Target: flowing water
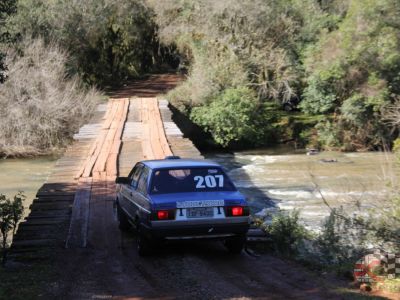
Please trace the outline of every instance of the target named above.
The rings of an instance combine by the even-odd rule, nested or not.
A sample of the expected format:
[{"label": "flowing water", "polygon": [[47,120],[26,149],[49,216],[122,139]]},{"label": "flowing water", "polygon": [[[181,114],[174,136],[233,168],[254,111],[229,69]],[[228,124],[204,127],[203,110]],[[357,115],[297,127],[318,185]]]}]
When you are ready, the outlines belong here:
[{"label": "flowing water", "polygon": [[309,228],[318,230],[323,220],[330,212],[328,205],[332,207],[342,207],[348,212],[378,206],[387,195],[389,183],[393,178],[395,159],[392,154],[376,152],[356,153],[323,152],[316,155],[306,155],[304,151],[300,152],[281,148],[280,149],[237,152],[232,154],[207,154],[206,157],[223,165],[237,186],[247,197],[252,213],[263,215],[279,210],[287,210],[300,209],[300,214],[305,225]]},{"label": "flowing water", "polygon": [[[247,197],[253,214],[272,212],[279,209],[288,210],[296,208],[300,209],[303,220],[308,227],[316,229],[321,225],[321,221],[329,214],[329,209],[324,200],[332,207],[342,206],[348,211],[356,211],[358,207],[367,207],[378,206],[388,191],[388,185],[393,176],[392,171],[395,161],[394,157],[390,154],[376,152],[360,153],[347,153],[325,152],[316,155],[308,156],[304,152],[296,152],[286,149],[277,149],[245,151],[231,154],[219,153],[206,155],[206,157],[218,162],[224,166],[237,186]],[[21,189],[27,195],[26,208],[32,202],[37,191],[50,175],[55,164],[57,158],[37,158],[35,159],[14,159],[0,160],[0,193],[12,197]]]},{"label": "flowing water", "polygon": [[56,158],[50,157],[42,157],[44,158],[26,159],[4,159],[0,160],[0,194],[4,194],[11,198],[19,191],[23,191],[27,198],[24,205],[27,209],[35,197],[37,191],[43,184],[51,173],[56,162]]}]

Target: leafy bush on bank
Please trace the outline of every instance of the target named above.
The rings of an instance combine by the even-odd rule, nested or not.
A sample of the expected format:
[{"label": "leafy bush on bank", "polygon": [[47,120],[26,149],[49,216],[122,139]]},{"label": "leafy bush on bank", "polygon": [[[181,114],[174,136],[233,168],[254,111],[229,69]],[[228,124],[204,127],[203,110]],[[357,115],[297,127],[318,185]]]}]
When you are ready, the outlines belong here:
[{"label": "leafy bush on bank", "polygon": [[271,235],[274,245],[276,252],[284,256],[289,256],[298,255],[304,247],[305,241],[311,238],[311,234],[302,224],[301,226],[299,215],[300,211],[296,210],[289,213],[281,212],[272,217],[272,221],[270,225],[265,227],[267,232]]},{"label": "leafy bush on bank", "polygon": [[268,134],[272,129],[271,125],[273,117],[269,116],[265,110],[263,104],[258,102],[254,91],[246,87],[240,87],[227,89],[213,101],[209,104],[193,108],[190,115],[191,119],[196,123],[200,125],[207,131],[211,133],[215,141],[221,145],[226,146],[235,142],[243,142],[249,145],[257,145],[257,143],[262,143]]},{"label": "leafy bush on bank", "polygon": [[94,89],[84,89],[78,76],[71,78],[67,76],[66,66],[68,59],[67,53],[54,43],[46,45],[42,39],[25,39],[20,46],[20,50],[8,49],[6,60],[8,68],[7,75],[8,79],[2,85],[0,91],[0,155],[9,156],[47,154],[68,144],[81,125],[87,122],[99,99],[99,93]]}]

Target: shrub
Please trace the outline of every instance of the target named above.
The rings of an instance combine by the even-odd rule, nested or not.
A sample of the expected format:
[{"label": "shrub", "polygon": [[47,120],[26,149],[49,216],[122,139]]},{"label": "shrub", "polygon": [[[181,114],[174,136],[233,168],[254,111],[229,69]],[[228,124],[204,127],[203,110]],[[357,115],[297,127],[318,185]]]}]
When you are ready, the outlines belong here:
[{"label": "shrub", "polygon": [[2,265],[4,266],[6,262],[8,244],[11,233],[11,240],[14,235],[18,224],[21,219],[23,215],[23,201],[26,197],[21,191],[18,194],[14,196],[13,200],[11,200],[4,195],[0,193],[0,227],[1,243],[0,247],[2,251]]},{"label": "shrub", "polygon": [[364,249],[364,243],[366,239],[366,234],[363,227],[358,224],[357,219],[347,215],[341,207],[339,208],[333,208],[330,214],[323,223],[322,231],[316,241],[318,247],[321,255],[320,259],[327,263],[342,264],[351,263],[358,259]]},{"label": "shrub", "polygon": [[320,79],[311,79],[308,86],[304,91],[303,95],[303,99],[299,106],[302,110],[304,112],[308,114],[315,114],[331,112],[333,111],[336,105],[337,96],[333,93],[331,88],[325,88],[325,83],[321,84]]},{"label": "shrub", "polygon": [[316,126],[316,127],[318,134],[318,140],[320,144],[324,146],[324,148],[331,149],[336,149],[340,147],[341,145],[341,139],[340,133],[337,127],[337,124],[331,121],[320,121]]},{"label": "shrub", "polygon": [[190,116],[193,121],[204,128],[206,131],[211,133],[216,142],[223,146],[227,146],[231,143],[236,142],[245,142],[252,144],[262,141],[268,126],[263,114],[263,108],[258,101],[253,91],[246,87],[226,89],[224,92],[208,105],[193,108]]},{"label": "shrub", "polygon": [[292,212],[288,213],[281,212],[275,215],[272,219],[271,226],[267,227],[267,231],[271,236],[277,252],[283,255],[288,256],[298,254],[299,251],[304,241],[310,237],[310,234],[303,225],[300,224],[299,215],[300,212],[297,210],[293,210]]},{"label": "shrub", "polygon": [[83,123],[87,122],[96,105],[99,94],[94,89],[86,90],[82,87],[78,77],[68,78],[66,74],[66,64],[68,60],[66,53],[55,44],[45,45],[42,39],[25,39],[22,43],[21,52],[11,49],[7,53],[8,79],[2,86],[0,90],[0,154],[11,155],[46,154],[65,146]]}]

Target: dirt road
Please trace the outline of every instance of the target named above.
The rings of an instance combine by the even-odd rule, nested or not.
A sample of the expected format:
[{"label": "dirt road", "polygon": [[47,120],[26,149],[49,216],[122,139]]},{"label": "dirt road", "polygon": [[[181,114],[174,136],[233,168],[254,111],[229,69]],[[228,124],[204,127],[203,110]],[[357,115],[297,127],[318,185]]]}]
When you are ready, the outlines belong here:
[{"label": "dirt road", "polygon": [[152,298],[177,299],[227,299],[231,298],[252,299],[342,299],[327,290],[328,281],[306,271],[300,267],[268,255],[253,257],[243,252],[240,256],[231,256],[219,243],[199,243],[177,244],[166,247],[151,257],[145,258],[139,257],[136,251],[136,243],[132,234],[120,234],[112,209],[111,199],[102,199],[96,203],[90,225],[93,229],[89,239],[88,248],[77,251],[65,250],[61,265],[65,276],[55,296],[65,299]]},{"label": "dirt road", "polygon": [[[329,286],[336,284],[293,263],[283,261],[270,255],[253,256],[244,252],[237,256],[230,255],[220,243],[210,242],[200,242],[180,243],[166,246],[153,256],[146,258],[139,257],[136,251],[136,242],[133,233],[119,231],[114,208],[115,186],[109,178],[100,174],[93,181],[91,188],[90,208],[87,223],[87,235],[85,241],[86,248],[74,247],[58,251],[56,263],[60,276],[58,281],[50,285],[47,298],[70,299],[133,299],[137,298],[154,299],[295,299],[343,299],[330,290]],[[141,96],[151,96],[175,85],[179,78],[171,75],[165,75],[160,77],[154,77],[143,83],[134,83],[114,95],[122,97]],[[98,153],[98,157],[102,157],[103,153]]]}]

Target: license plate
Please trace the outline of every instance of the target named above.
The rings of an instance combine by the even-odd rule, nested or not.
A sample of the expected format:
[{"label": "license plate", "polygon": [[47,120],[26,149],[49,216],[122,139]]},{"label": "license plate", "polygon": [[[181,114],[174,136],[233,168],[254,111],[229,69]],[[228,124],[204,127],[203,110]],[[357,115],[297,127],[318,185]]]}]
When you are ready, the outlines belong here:
[{"label": "license plate", "polygon": [[224,206],[224,200],[201,200],[199,201],[189,201],[177,202],[177,208],[187,208],[206,207],[213,207]]},{"label": "license plate", "polygon": [[200,207],[198,208],[188,208],[187,211],[187,218],[201,218],[212,217],[214,216],[214,212],[213,207]]}]

